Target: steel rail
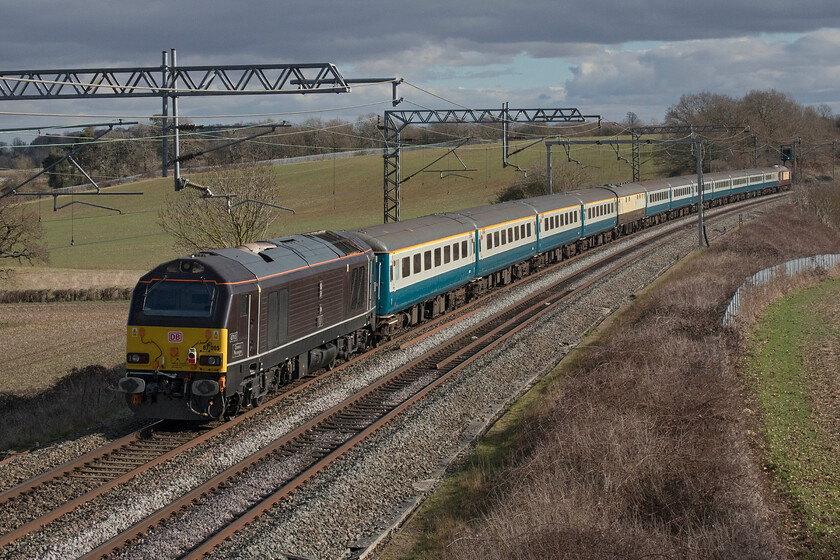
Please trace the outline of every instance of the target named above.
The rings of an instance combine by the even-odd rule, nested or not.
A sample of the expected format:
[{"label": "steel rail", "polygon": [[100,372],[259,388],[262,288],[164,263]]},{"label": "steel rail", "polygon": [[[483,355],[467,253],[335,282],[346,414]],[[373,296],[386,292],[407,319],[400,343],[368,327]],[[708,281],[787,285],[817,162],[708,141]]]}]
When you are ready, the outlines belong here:
[{"label": "steel rail", "polygon": [[[434,362],[435,369],[445,369],[458,360],[458,363],[422,389],[311,466],[291,481],[250,508],[238,518],[183,555],[182,559],[195,560],[204,557],[273,507],[341,457],[367,439],[374,433],[432,392],[473,361],[490,351],[537,320],[558,304],[578,295],[596,283],[605,279],[629,264],[671,242],[673,238],[687,229],[692,228],[694,224],[685,224],[656,235],[633,246],[609,255],[526,298],[524,303],[516,304],[458,337],[462,340],[472,340],[474,333],[488,323],[499,323],[499,317],[512,311],[513,315],[478,339],[457,350],[441,362]],[[608,268],[570,291],[564,287],[600,267],[611,264]],[[726,208],[714,213],[715,218],[742,211],[744,207]],[[401,371],[430,360],[422,355],[399,370]],[[766,199],[758,201],[748,201],[744,206],[771,201]],[[456,343],[447,343],[445,347],[451,347]],[[429,354],[440,353],[439,348]],[[471,352],[480,346],[480,351]]]},{"label": "steel rail", "polygon": [[[388,386],[405,386],[403,379],[409,371],[421,371],[408,377],[412,380],[431,370],[444,371],[418,392],[381,415],[344,442],[323,454],[300,473],[275,491],[248,508],[233,521],[185,554],[185,558],[200,558],[263,514],[404,411],[427,395],[475,359],[491,350],[539,318],[556,304],[576,295],[635,260],[655,250],[692,225],[686,224],[659,233],[646,240],[607,256],[547,287],[437,348],[411,362],[319,415],[304,425],[209,480],[180,499],[138,523],[90,552],[85,558],[95,558],[110,555],[151,531],[177,512],[189,507],[204,496],[229,483],[250,469],[290,446],[306,447],[304,439],[326,424],[329,430],[341,423],[340,416],[355,416],[347,411]],[[575,289],[567,288],[570,284],[604,266],[609,267]],[[488,324],[490,329],[477,336]],[[726,209],[733,213],[742,209]],[[661,237],[667,240],[656,243]]]},{"label": "steel rail", "polygon": [[[211,430],[192,441],[182,445],[120,477],[116,478],[110,482],[68,503],[64,506],[23,526],[17,530],[6,534],[0,537],[0,546],[10,543],[24,535],[36,530],[71,510],[91,500],[114,487],[129,480],[138,474],[155,466],[194,446],[198,445],[229,428],[259,412],[262,407],[258,409],[253,409],[243,414],[233,421],[221,425]],[[46,480],[50,479],[50,475],[54,475],[52,479],[60,478],[64,473],[74,470],[68,466],[72,463],[78,464],[84,463],[83,459],[90,459],[90,457],[101,457],[106,455],[115,448],[119,447],[121,443],[137,438],[140,431],[120,439],[99,450],[95,450],[76,460],[41,475],[1,494],[0,498],[6,501],[27,491],[22,488],[30,482],[35,482],[40,479]],[[442,323],[446,319],[446,323],[425,333],[420,335],[419,338],[424,338],[448,326],[461,320],[467,316],[477,313],[478,309],[464,313],[464,311],[482,304],[484,300],[492,295],[499,293],[499,290],[494,290],[490,295],[479,298],[459,308],[460,316],[453,320],[449,320],[451,315],[442,316],[422,324],[425,327],[431,326],[437,323]],[[762,204],[776,198],[777,197],[762,197],[762,199],[750,199],[743,201],[735,207],[729,206],[715,209],[714,215],[718,216],[722,214],[735,213],[742,210],[746,206],[750,206],[754,204]],[[367,353],[341,365],[333,371],[335,372],[339,371],[362,357],[368,357],[373,354],[395,344],[401,348],[413,344],[413,340],[400,346],[398,341],[411,335],[411,331],[395,339],[392,343],[381,346]],[[273,404],[280,400],[284,399],[308,386],[315,381],[324,377],[322,376],[310,378],[305,378],[304,383],[291,387],[286,391],[271,400],[267,405]],[[440,370],[446,367],[460,356],[468,353],[470,349],[477,347],[477,341],[467,346],[469,347],[459,351],[457,355],[453,355],[438,362],[434,363],[434,369]],[[665,236],[690,226],[691,225],[677,226],[657,235]],[[307,427],[303,427],[279,441],[291,441],[292,434],[300,435],[308,429]],[[542,274],[554,269],[557,266],[553,265],[551,267],[547,267],[535,274],[528,278],[535,278]],[[518,331],[533,319],[524,320],[518,315],[519,327],[514,330]],[[580,271],[562,280],[561,283],[568,283],[584,272]],[[615,255],[600,260],[588,267],[590,269],[598,266],[605,261],[614,259]],[[357,395],[348,400],[358,400],[371,393],[368,391]],[[500,342],[502,338],[492,343],[485,349],[481,352],[485,352]],[[567,293],[553,304],[571,297],[572,293]],[[548,306],[544,303],[537,303],[532,306],[536,308],[545,308]],[[618,264],[610,271],[603,273],[606,275],[611,274],[615,269],[620,268],[624,264]],[[623,249],[617,254],[638,249],[638,246],[634,248]],[[598,280],[597,278],[578,288],[582,289]],[[199,495],[207,491],[204,484],[200,489]],[[381,386],[382,382],[372,386],[371,390]],[[269,456],[270,450],[265,453],[260,455],[260,457]],[[303,481],[290,487],[294,489],[305,481]],[[484,336],[484,340],[494,335],[491,333]],[[647,240],[638,245],[640,245],[651,242],[651,240]],[[468,357],[464,363],[471,361],[472,357]],[[332,460],[324,465],[318,472],[327,466]],[[569,259],[557,264],[563,264],[569,262]],[[419,362],[423,359],[420,358],[411,363]],[[456,369],[460,369],[463,364],[459,364]],[[332,451],[328,456],[332,456],[336,451]],[[103,545],[96,549],[98,552],[104,545]],[[516,283],[512,285],[521,285],[521,283]],[[583,255],[579,255],[573,258],[578,258]],[[627,236],[624,238],[629,238],[632,236]],[[368,436],[364,436],[360,441]],[[272,449],[276,447],[272,445]],[[65,470],[69,467],[69,471]],[[91,552],[86,558],[90,556]],[[651,231],[647,229],[645,231]]]}]

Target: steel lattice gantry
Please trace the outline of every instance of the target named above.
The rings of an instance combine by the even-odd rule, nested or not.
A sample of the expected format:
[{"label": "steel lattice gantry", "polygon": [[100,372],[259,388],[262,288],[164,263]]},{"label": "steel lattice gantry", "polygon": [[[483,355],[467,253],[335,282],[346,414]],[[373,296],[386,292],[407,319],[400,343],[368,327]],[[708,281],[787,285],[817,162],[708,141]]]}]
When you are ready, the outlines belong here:
[{"label": "steel lattice gantry", "polygon": [[172,48],[170,61],[167,51],[163,51],[162,64],[156,67],[0,71],[0,101],[48,99],[123,98],[143,98],[156,97],[162,100],[162,127],[164,131],[162,146],[163,176],[167,176],[169,164],[168,133],[174,130],[176,190],[179,183],[178,97],[230,95],[333,93],[350,93],[350,84],[396,82],[396,78],[345,79],[332,63],[176,66],[176,51]]},{"label": "steel lattice gantry", "polygon": [[399,199],[400,177],[400,132],[411,124],[438,124],[471,123],[481,124],[502,123],[504,130],[504,153],[507,154],[507,127],[509,123],[558,122],[585,122],[587,117],[582,115],[577,108],[531,109],[509,109],[506,104],[500,109],[461,109],[439,110],[402,110],[385,111],[384,118],[384,222],[399,221],[400,217]]},{"label": "steel lattice gantry", "polygon": [[332,63],[257,65],[200,66],[169,66],[164,59],[162,66],[129,68],[0,71],[0,100],[65,99],[217,95],[234,94],[262,94],[324,92],[344,93],[351,89]]}]

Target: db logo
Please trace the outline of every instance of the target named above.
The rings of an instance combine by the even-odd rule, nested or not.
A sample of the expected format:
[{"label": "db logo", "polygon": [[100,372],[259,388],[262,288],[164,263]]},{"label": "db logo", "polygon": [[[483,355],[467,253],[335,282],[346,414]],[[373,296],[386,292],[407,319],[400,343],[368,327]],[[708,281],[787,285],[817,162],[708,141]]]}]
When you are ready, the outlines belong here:
[{"label": "db logo", "polygon": [[173,343],[181,343],[183,340],[183,333],[180,331],[168,331],[168,342]]}]

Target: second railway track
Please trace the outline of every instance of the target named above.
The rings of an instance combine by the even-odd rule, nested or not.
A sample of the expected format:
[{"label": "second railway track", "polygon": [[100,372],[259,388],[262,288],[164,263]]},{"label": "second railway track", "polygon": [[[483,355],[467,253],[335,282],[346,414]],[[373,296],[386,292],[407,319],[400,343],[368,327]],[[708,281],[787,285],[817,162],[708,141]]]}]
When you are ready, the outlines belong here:
[{"label": "second railway track", "polygon": [[[405,409],[408,404],[393,404],[400,400],[392,396],[398,393],[415,393],[421,385],[416,379],[423,378],[430,380],[446,374],[447,370],[455,371],[456,366],[461,367],[461,363],[466,364],[475,358],[466,358],[464,352],[478,351],[481,344],[488,347],[496,343],[501,333],[492,331],[501,327],[490,327],[490,334],[478,334],[471,332],[460,337],[464,340],[460,350],[428,359],[425,364],[420,366],[422,373],[414,375],[414,381],[403,381],[397,384],[387,396],[381,394],[373,399],[376,404],[367,404],[355,412],[344,412],[336,419],[337,408],[328,414],[324,412],[322,420],[327,420],[328,429],[320,436],[314,435],[310,428],[300,428],[297,432],[310,434],[305,438],[309,443],[298,441],[292,446],[297,450],[278,452],[265,448],[256,454],[262,456],[247,469],[259,469],[253,465],[259,461],[264,464],[268,457],[275,453],[280,453],[286,465],[298,464],[298,470],[307,473],[303,479],[311,477],[314,473],[314,469],[321,469],[316,465],[319,461],[325,464],[329,464],[337,459],[337,449],[355,438],[360,440],[367,436],[360,435],[379,422],[371,412],[376,410],[379,417],[389,414],[381,403],[389,402],[390,410]],[[283,488],[292,489],[298,488],[301,484],[290,478],[286,481],[274,481],[274,487],[262,491],[263,495],[240,506],[241,512],[236,515],[246,523],[253,519],[258,511],[267,507],[257,505],[265,496],[277,495]],[[182,542],[177,552],[173,549],[167,556],[178,556],[186,554],[191,548],[196,554],[203,553],[219,543],[197,536],[190,542]],[[210,479],[216,481],[216,486],[222,483],[232,489],[238,482],[231,482],[231,475],[238,480],[243,480],[249,477],[247,470],[234,473],[235,467],[231,467],[226,479],[220,474]],[[226,537],[238,530],[237,526],[225,523],[220,527],[215,527],[209,532],[225,531],[219,535]],[[508,330],[523,328],[525,319],[519,315],[517,319],[509,320]],[[550,307],[540,303],[531,302],[530,304],[522,304],[522,307],[533,307],[537,309]],[[347,430],[346,424],[354,424],[353,429],[338,436],[338,430]],[[560,293],[566,293],[571,289],[567,287],[559,287]],[[550,294],[551,301],[556,302],[559,296]],[[313,459],[301,460],[302,455],[307,455]],[[170,508],[179,509],[180,505],[170,504]],[[104,553],[108,547],[104,547],[96,553]],[[138,524],[131,532],[136,536]],[[212,484],[198,493],[207,492]],[[178,517],[185,519],[189,515],[183,514]],[[348,400],[358,400],[362,397],[353,397]],[[213,497],[205,497],[203,504]],[[515,318],[520,311],[512,312]],[[505,321],[497,317],[497,323]],[[618,253],[621,251],[617,248],[613,253]],[[619,258],[613,254],[610,259]],[[314,450],[311,443],[315,442]],[[347,422],[350,418],[354,422]]]}]

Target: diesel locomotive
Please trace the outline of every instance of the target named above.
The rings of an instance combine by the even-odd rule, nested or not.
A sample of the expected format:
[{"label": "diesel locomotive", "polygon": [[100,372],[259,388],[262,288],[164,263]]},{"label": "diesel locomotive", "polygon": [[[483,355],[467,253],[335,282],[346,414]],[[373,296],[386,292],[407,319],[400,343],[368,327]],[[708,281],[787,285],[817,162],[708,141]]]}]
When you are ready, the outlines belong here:
[{"label": "diesel locomotive", "polygon": [[[231,417],[244,407],[258,405],[263,396],[284,383],[348,358],[409,327],[453,309],[499,285],[507,284],[540,268],[619,237],[696,210],[698,195],[697,178],[690,176],[598,187],[428,216],[351,231],[325,231],[273,239],[232,248],[205,251],[164,263],[140,278],[133,293],[127,325],[126,376],[119,381],[119,390],[126,394],[130,408],[139,416],[185,420],[204,420]],[[790,171],[782,166],[708,174],[703,179],[702,203],[709,207],[783,189],[790,185]]]}]

